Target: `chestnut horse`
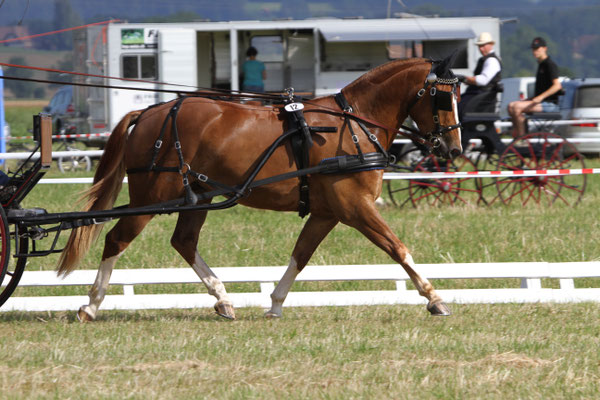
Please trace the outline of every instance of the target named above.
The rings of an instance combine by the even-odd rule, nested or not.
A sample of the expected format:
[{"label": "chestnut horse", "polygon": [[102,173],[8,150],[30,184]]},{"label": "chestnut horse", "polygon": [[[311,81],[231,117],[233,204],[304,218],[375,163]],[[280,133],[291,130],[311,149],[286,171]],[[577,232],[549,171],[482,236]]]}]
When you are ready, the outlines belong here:
[{"label": "chestnut horse", "polygon": [[[155,154],[156,163],[175,170],[182,165],[224,185],[236,185],[244,182],[263,154],[282,133],[286,125],[280,108],[245,104],[202,97],[188,97],[180,104],[175,129],[168,123],[161,135],[161,127],[176,101],[154,106],[144,111],[129,112],[112,132],[96,171],[85,211],[104,210],[113,207],[126,171],[136,169],[128,178],[130,201],[129,207],[141,207],[180,198],[185,191],[181,176],[173,172],[141,171],[150,164],[157,138],[161,136],[164,144]],[[435,143],[434,150],[442,156],[455,157],[461,153],[461,140],[456,108],[459,95],[449,59],[439,62],[423,59],[395,60],[371,70],[341,90],[355,117],[348,119],[349,108],[343,112],[332,96],[320,97],[305,103],[304,116],[309,126],[336,127],[336,133],[313,133],[309,157],[311,167],[328,158],[357,154],[357,141],[365,153],[389,149],[403,122],[409,115],[418,126],[420,135]],[[308,176],[310,215],[298,238],[287,270],[272,294],[272,305],[265,317],[281,317],[283,303],[296,277],[306,265],[319,244],[339,222],[357,229],[405,269],[420,294],[428,300],[427,308],[433,315],[450,315],[448,309],[429,281],[416,272],[413,257],[379,214],[374,202],[382,192],[382,168],[343,174],[312,174]],[[207,210],[181,211],[171,241],[172,245],[195,271],[217,301],[214,307],[220,316],[235,319],[234,309],[223,284],[208,266],[197,251],[199,234],[207,215]],[[123,216],[107,235],[97,277],[89,293],[89,304],[81,307],[77,315],[82,322],[94,320],[109,284],[110,275],[118,258],[154,215]],[[298,176],[287,179],[257,187],[236,202],[245,206],[280,211],[298,211],[299,193]],[[67,274],[74,270],[99,233],[101,224],[74,229],[59,261],[58,274]],[[296,170],[292,146],[288,140],[274,151],[256,178],[261,179]],[[196,182],[191,186],[196,193],[214,188],[204,182]],[[180,154],[174,150],[174,131],[180,140]],[[444,97],[446,106],[437,107],[436,96]],[[369,126],[369,136],[360,126]]]}]

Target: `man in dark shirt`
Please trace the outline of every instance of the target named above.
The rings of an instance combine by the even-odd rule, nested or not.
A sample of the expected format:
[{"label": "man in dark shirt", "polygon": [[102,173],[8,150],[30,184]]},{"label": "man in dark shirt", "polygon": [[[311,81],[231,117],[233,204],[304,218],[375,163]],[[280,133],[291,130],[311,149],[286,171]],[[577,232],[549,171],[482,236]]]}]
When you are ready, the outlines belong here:
[{"label": "man in dark shirt", "polygon": [[548,55],[546,42],[543,38],[537,37],[532,42],[531,46],[533,54],[538,62],[538,68],[536,78],[534,98],[511,102],[508,106],[508,111],[513,123],[513,137],[518,137],[524,135],[525,131],[525,118],[524,113],[539,112],[555,112],[559,111],[558,102],[558,95],[562,87],[559,78],[558,67]]}]

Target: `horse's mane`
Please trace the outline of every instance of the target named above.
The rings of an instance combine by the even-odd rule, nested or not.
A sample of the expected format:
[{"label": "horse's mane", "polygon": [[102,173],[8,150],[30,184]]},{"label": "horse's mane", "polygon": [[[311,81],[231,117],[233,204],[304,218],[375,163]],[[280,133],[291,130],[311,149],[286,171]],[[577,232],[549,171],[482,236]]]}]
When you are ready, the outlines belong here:
[{"label": "horse's mane", "polygon": [[370,83],[375,84],[380,84],[400,72],[419,64],[433,65],[432,70],[439,78],[450,79],[456,77],[450,68],[454,62],[457,52],[442,60],[434,60],[422,58],[413,58],[393,60],[374,68],[357,79],[344,88],[351,89],[355,87]]},{"label": "horse's mane", "polygon": [[346,86],[345,89],[350,89],[356,86],[364,85],[366,83],[380,84],[393,76],[399,72],[414,66],[415,64],[429,63],[429,60],[421,58],[409,58],[407,59],[403,59],[393,60],[374,68],[361,76]]}]

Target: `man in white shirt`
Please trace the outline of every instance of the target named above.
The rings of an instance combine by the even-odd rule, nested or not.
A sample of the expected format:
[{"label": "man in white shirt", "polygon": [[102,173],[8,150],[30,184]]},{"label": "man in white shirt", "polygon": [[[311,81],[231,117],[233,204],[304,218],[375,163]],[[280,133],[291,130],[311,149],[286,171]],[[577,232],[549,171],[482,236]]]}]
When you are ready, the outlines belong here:
[{"label": "man in white shirt", "polygon": [[[495,94],[497,90],[497,86],[501,79],[501,63],[500,58],[494,53],[494,46],[495,42],[489,32],[482,32],[475,43],[478,47],[482,57],[480,57],[476,66],[473,76],[463,77],[462,82],[468,85],[467,89],[461,96],[461,101],[459,104],[459,115],[463,115],[465,111],[477,112],[490,111],[494,111],[495,107]],[[470,104],[467,109],[467,104],[477,95],[485,92],[491,92],[490,96],[486,96],[486,101],[481,100],[478,104]]]}]

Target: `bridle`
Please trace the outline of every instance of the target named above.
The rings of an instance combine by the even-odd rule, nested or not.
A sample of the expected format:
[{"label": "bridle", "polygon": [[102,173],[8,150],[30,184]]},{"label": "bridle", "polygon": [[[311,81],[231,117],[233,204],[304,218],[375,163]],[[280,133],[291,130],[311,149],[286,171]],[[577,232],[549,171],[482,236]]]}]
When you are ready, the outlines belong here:
[{"label": "bridle", "polygon": [[[429,88],[430,98],[431,96],[434,127],[433,131],[423,133],[418,130],[411,127],[403,126],[402,129],[405,129],[415,134],[421,134],[434,150],[441,146],[441,139],[445,133],[461,127],[461,123],[445,126],[441,125],[439,115],[439,110],[449,111],[453,111],[453,99],[456,94],[458,83],[458,77],[446,78],[438,78],[434,72],[430,72],[427,76],[423,87],[417,92],[416,96],[409,105],[408,109],[409,113],[411,109],[426,93]],[[436,89],[438,84],[443,85],[452,85],[452,91],[445,91]]]}]

